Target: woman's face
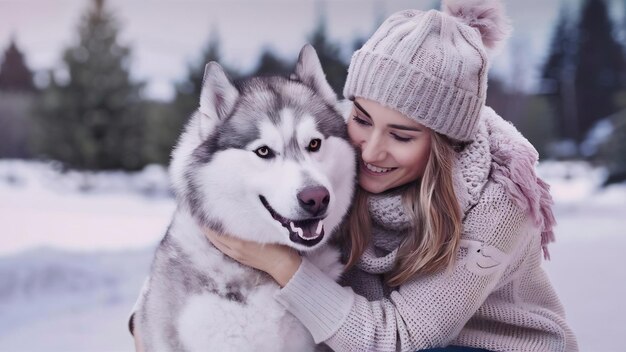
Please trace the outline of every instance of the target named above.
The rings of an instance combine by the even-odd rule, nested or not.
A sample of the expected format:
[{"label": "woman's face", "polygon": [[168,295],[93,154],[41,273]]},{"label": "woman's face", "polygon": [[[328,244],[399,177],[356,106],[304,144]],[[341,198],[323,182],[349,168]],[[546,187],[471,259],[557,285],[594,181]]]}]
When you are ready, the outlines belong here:
[{"label": "woman's face", "polygon": [[401,113],[370,100],[360,98],[356,98],[348,123],[348,133],[352,143],[357,147],[360,154],[359,163],[359,185],[368,192],[376,194],[408,183],[422,177],[430,154],[431,142],[430,129],[410,119]]}]

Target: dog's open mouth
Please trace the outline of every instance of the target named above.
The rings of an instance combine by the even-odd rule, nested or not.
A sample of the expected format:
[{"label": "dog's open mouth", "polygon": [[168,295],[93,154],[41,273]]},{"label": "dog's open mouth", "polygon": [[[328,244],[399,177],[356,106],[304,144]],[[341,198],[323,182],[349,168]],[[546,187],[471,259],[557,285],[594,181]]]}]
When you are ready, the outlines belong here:
[{"label": "dog's open mouth", "polygon": [[286,218],[281,215],[274,210],[263,196],[259,196],[260,199],[263,205],[269,212],[273,219],[277,221],[289,231],[289,236],[291,241],[307,246],[314,246],[322,240],[324,236],[324,231],[323,218],[314,218],[302,220],[294,220]]}]

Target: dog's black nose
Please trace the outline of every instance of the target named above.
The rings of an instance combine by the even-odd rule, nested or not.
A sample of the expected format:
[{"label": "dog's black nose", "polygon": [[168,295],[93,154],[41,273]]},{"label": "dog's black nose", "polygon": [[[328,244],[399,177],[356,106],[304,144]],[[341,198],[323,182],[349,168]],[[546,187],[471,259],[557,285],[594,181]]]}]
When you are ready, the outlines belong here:
[{"label": "dog's black nose", "polygon": [[314,216],[321,214],[326,211],[330,200],[330,196],[328,191],[325,187],[319,186],[305,188],[299,192],[297,196],[301,207]]}]

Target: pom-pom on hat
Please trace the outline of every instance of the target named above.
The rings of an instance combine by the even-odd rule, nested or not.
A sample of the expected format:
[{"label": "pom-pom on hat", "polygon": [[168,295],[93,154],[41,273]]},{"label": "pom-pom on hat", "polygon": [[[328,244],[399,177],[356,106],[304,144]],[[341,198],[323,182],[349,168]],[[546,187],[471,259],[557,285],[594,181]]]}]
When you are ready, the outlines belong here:
[{"label": "pom-pom on hat", "polygon": [[496,0],[443,0],[442,11],[432,10],[428,11],[408,10],[398,12],[388,17],[367,42],[352,57],[344,90],[344,96],[350,99],[360,97],[374,101],[398,111],[431,129],[459,141],[471,141],[475,134],[481,110],[485,103],[489,62],[487,51],[496,48],[508,35],[510,30],[509,21],[505,16],[501,2]]}]

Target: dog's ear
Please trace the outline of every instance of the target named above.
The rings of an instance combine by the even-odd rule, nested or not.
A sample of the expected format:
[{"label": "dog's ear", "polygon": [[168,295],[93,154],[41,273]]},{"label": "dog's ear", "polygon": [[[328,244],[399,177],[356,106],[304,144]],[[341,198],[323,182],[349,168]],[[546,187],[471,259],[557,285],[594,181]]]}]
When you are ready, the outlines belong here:
[{"label": "dog's ear", "polygon": [[230,114],[240,93],[229,79],[220,65],[215,62],[208,62],[205,69],[200,98],[199,111],[211,119],[216,119],[221,120]]},{"label": "dog's ear", "polygon": [[315,49],[310,44],[306,44],[301,50],[299,56],[295,71],[295,75],[298,79],[318,93],[319,93],[326,102],[333,105],[337,103],[337,98],[332,88],[327,81]]}]

